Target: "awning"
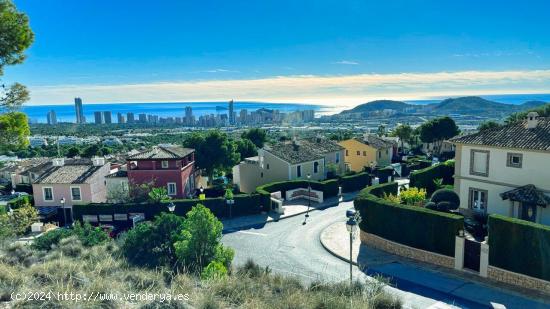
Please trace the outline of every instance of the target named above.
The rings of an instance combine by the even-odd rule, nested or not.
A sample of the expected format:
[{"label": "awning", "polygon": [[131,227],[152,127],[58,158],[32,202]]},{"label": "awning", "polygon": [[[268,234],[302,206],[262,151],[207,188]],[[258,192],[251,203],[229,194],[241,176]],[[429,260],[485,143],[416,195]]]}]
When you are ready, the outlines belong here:
[{"label": "awning", "polygon": [[36,207],[37,210],[40,218],[45,219],[46,219],[57,214],[57,211],[58,207],[54,207],[47,206],[43,207]]},{"label": "awning", "polygon": [[545,193],[538,189],[534,185],[530,184],[499,194],[503,200],[508,199],[514,201],[525,203],[534,204],[543,207],[550,205],[550,196],[547,196]]}]

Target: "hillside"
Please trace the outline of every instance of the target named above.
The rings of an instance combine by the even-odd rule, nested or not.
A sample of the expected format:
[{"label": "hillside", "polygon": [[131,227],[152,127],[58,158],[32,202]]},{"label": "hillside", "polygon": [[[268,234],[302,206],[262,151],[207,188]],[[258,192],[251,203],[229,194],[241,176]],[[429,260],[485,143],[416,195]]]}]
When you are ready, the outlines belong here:
[{"label": "hillside", "polygon": [[414,111],[423,111],[442,115],[451,114],[477,114],[481,115],[498,114],[509,114],[535,108],[546,104],[545,102],[539,101],[529,101],[519,105],[501,103],[474,96],[466,96],[468,97],[448,98],[438,103],[434,103],[426,105],[411,104],[399,101],[385,100],[378,100],[362,104],[357,106],[352,109],[341,112],[340,115],[355,113],[370,113],[389,109],[398,112],[403,112],[407,109]]},{"label": "hillside", "polygon": [[399,111],[401,111],[408,107],[412,105],[404,102],[399,101],[387,100],[377,100],[366,103],[357,106],[352,109],[340,112],[343,114],[350,113],[359,113],[372,112],[381,110],[388,109]]}]

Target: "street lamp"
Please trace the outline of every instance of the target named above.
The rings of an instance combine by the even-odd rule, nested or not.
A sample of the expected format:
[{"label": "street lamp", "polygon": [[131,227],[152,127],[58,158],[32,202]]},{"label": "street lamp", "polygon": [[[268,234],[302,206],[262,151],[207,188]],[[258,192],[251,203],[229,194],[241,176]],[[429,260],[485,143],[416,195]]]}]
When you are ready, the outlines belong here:
[{"label": "street lamp", "polygon": [[309,210],[311,203],[311,188],[310,181],[311,175],[309,174],[307,174],[308,186],[308,206],[307,211],[305,217],[308,218],[309,216]]},{"label": "street lamp", "polygon": [[64,226],[66,226],[66,219],[65,202],[66,202],[64,197],[63,196],[60,200],[61,206],[63,210],[63,218]]},{"label": "street lamp", "polygon": [[167,205],[169,211],[172,213],[175,211],[175,204],[171,201],[168,205],[168,207]]},{"label": "street lamp", "polygon": [[350,239],[350,258],[349,262],[350,272],[350,288],[352,287],[353,283],[352,265],[353,265],[352,249],[353,245],[353,236],[357,228],[357,223],[354,217],[349,217],[348,221],[346,222],[346,226],[348,233],[349,231]]}]

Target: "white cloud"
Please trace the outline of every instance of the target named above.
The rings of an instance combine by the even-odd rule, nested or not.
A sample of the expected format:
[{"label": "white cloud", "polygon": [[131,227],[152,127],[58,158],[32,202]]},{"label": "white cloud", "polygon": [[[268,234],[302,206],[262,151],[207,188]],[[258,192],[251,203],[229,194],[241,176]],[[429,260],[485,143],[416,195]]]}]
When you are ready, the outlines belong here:
[{"label": "white cloud", "polygon": [[201,71],[198,72],[205,73],[221,73],[232,72],[237,73],[240,71],[224,69],[220,68],[215,68],[217,69],[213,69]]},{"label": "white cloud", "polygon": [[351,65],[359,65],[359,62],[347,60],[339,60],[341,61],[334,62],[334,64]]},{"label": "white cloud", "polygon": [[318,76],[314,75],[280,76],[257,79],[245,79],[194,81],[182,81],[151,83],[107,85],[58,85],[29,87],[31,91],[31,104],[70,104],[74,97],[78,96],[91,103],[210,101],[223,101],[231,98],[242,101],[287,102],[298,102],[346,106],[360,103],[373,99],[415,99],[438,96],[449,96],[491,94],[532,93],[547,93],[550,88],[550,70],[533,70],[529,71],[474,71],[421,73],[363,74],[339,76]]}]

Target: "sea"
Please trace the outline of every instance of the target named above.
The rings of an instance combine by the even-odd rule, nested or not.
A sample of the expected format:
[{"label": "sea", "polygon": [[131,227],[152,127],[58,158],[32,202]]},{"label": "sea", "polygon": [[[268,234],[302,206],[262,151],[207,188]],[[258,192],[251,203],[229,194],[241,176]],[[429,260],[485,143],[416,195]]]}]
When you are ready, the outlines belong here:
[{"label": "sea", "polygon": [[[116,113],[125,114],[132,111],[136,116],[141,113],[157,115],[160,117],[184,117],[185,111],[185,107],[191,106],[193,110],[193,115],[197,118],[202,115],[211,114],[227,114],[228,102],[169,102],[147,103],[106,103],[96,104],[83,102],[83,109],[87,122],[93,122],[94,118],[94,112],[99,111],[111,111],[113,120],[116,123]],[[352,108],[354,105],[339,106],[320,104],[285,103],[247,102],[242,102],[234,101],[234,111],[238,114],[241,109],[247,109],[249,113],[261,108],[272,109],[285,113],[303,110],[314,110],[317,116],[334,114],[348,108]],[[47,113],[51,110],[55,110],[58,122],[75,122],[75,110],[73,104],[65,104],[63,105],[24,105],[21,110],[26,113],[32,123],[45,123],[47,118]],[[508,104],[521,104],[527,101],[531,101],[535,100],[539,101],[550,102],[550,94],[513,94],[511,95],[480,95],[485,99]],[[421,105],[439,102],[448,97],[434,97],[418,100],[401,100],[408,103]]]}]

